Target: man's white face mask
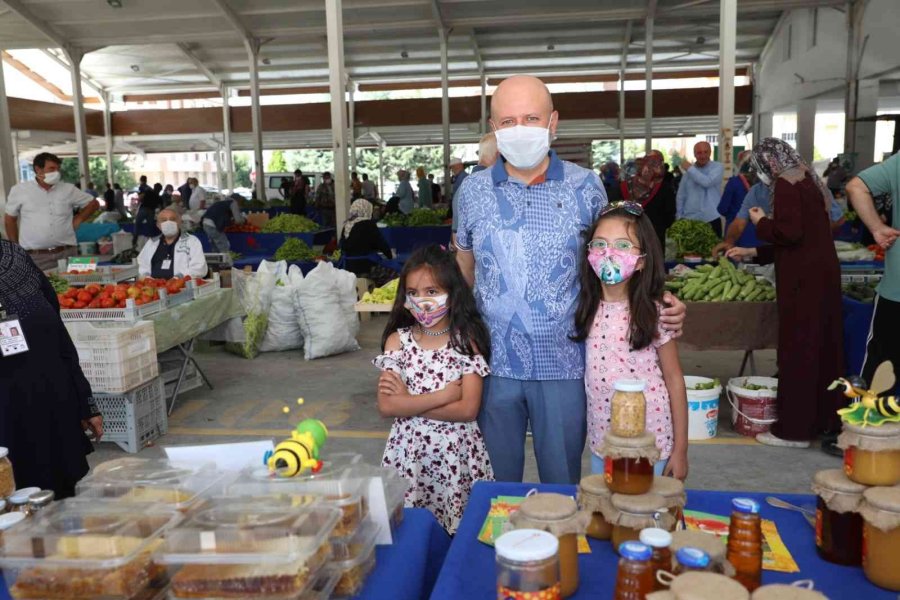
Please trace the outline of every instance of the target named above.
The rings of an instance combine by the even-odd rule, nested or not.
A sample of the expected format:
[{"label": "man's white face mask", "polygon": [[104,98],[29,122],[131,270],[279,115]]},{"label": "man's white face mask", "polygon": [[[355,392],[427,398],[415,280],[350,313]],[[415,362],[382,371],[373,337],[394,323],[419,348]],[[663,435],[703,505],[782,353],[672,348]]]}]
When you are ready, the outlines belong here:
[{"label": "man's white face mask", "polygon": [[547,127],[536,127],[520,125],[494,130],[497,140],[498,150],[508,162],[518,169],[531,169],[538,165],[547,155],[550,149],[552,117]]}]

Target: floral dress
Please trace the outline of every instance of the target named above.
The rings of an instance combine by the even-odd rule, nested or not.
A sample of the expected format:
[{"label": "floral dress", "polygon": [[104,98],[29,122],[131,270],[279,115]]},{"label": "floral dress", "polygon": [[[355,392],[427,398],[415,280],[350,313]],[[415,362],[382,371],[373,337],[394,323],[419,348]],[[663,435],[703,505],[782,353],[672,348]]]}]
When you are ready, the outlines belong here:
[{"label": "floral dress", "polygon": [[669,394],[659,365],[658,348],[672,339],[672,334],[658,325],[658,334],[651,344],[641,350],[633,351],[629,343],[630,315],[628,302],[601,302],[586,342],[586,365],[585,384],[587,400],[589,438],[592,452],[601,457],[600,449],[610,425],[611,411],[611,399],[614,392],[613,383],[620,379],[640,379],[646,382],[644,393],[646,401],[646,431],[656,436],[656,444],[661,453],[661,460],[669,459],[673,448],[674,440]]},{"label": "floral dress", "polygon": [[[474,482],[481,480],[493,480],[493,474],[482,434],[476,422],[448,422],[416,416],[395,419],[383,454],[382,465],[395,469],[411,483],[406,493],[405,506],[428,508],[449,533],[455,533]],[[433,350],[423,349],[415,342],[410,328],[398,329],[402,349],[387,352],[373,360],[373,364],[383,371],[392,371],[401,376],[411,396],[439,391],[451,382],[473,373],[483,377],[489,374],[488,366],[482,355],[466,356],[449,346]]]}]

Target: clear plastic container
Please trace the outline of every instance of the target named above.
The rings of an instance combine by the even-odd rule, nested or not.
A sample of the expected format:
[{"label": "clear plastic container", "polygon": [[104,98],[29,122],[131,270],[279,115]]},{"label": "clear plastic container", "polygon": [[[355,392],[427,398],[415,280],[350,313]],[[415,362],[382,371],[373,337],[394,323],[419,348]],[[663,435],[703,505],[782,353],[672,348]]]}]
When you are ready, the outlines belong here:
[{"label": "clear plastic container", "polygon": [[329,600],[332,596],[333,591],[340,579],[341,575],[337,570],[329,566],[327,566],[319,571],[315,579],[305,593],[300,596],[299,600]]},{"label": "clear plastic container", "polygon": [[344,560],[337,560],[330,563],[330,567],[336,570],[341,575],[333,591],[332,598],[352,597],[359,593],[376,563],[375,551],[378,529],[375,524],[367,521],[354,538],[352,543],[341,553],[352,556]]},{"label": "clear plastic container", "polygon": [[332,561],[337,562],[352,560],[357,558],[369,548],[375,541],[379,532],[379,528],[377,524],[367,518],[352,538],[345,538],[339,541],[331,540],[332,554]]},{"label": "clear plastic container", "polygon": [[176,465],[166,460],[154,460],[127,458],[108,466],[102,465],[89,476],[80,481],[75,488],[78,499],[110,499],[123,503],[146,503],[173,508],[187,514],[201,506],[204,498],[217,492],[225,477],[212,463],[194,466]]},{"label": "clear plastic container", "polygon": [[497,578],[497,598],[539,598],[549,600],[559,600],[561,593],[558,555],[559,541],[552,533],[530,529],[518,529],[502,535],[495,541]]},{"label": "clear plastic container", "polygon": [[[360,477],[368,480],[376,477],[381,479],[384,491],[390,527],[393,532],[399,527],[403,520],[404,514],[405,495],[410,486],[409,481],[403,477],[393,468],[368,465],[360,463],[355,465],[351,469],[351,477]],[[368,485],[364,487],[368,490]]]},{"label": "clear plastic container", "polygon": [[4,551],[0,561],[13,598],[40,598],[46,600],[128,599],[152,586],[159,587],[164,584],[166,573],[151,557],[161,544],[162,534],[178,522],[181,516],[177,511],[158,508],[140,510],[110,502],[83,503],[66,500],[3,532]]}]

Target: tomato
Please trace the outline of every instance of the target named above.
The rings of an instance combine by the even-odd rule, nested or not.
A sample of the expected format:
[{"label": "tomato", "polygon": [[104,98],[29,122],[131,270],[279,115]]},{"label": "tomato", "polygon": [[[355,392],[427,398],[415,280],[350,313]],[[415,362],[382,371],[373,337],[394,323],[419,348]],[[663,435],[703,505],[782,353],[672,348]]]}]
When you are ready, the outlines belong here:
[{"label": "tomato", "polygon": [[78,301],[86,304],[90,302],[93,298],[93,294],[83,290],[78,292],[76,297]]},{"label": "tomato", "polygon": [[100,308],[101,306],[101,301],[99,297],[96,297],[88,303],[88,308]]},{"label": "tomato", "polygon": [[77,296],[79,292],[80,291],[76,288],[69,287],[64,294],[65,298],[75,299]]},{"label": "tomato", "polygon": [[73,308],[78,309],[82,309],[86,307],[88,303],[80,301],[76,301],[73,305]]},{"label": "tomato", "polygon": [[112,298],[117,302],[121,301],[125,301],[128,296],[126,290],[122,289],[118,289],[112,294]]},{"label": "tomato", "polygon": [[139,297],[135,299],[134,300],[135,305],[140,306],[145,304],[146,302],[143,297]]},{"label": "tomato", "polygon": [[101,307],[105,309],[111,308],[115,307],[116,303],[111,297],[107,297],[107,298],[101,300],[100,303]]},{"label": "tomato", "polygon": [[61,303],[62,303],[63,300],[66,299],[64,295],[58,293],[57,296],[58,302]]},{"label": "tomato", "polygon": [[74,307],[75,302],[76,301],[70,298],[63,298],[60,302],[61,309],[62,308],[70,309]]},{"label": "tomato", "polygon": [[99,285],[93,284],[91,284],[86,286],[84,290],[94,296],[98,295],[101,291],[101,289]]},{"label": "tomato", "polygon": [[110,297],[111,297],[114,292],[115,292],[116,286],[112,285],[107,285],[103,288],[102,292]]},{"label": "tomato", "polygon": [[119,308],[126,308],[126,300],[122,299],[124,300],[120,300],[116,303],[116,307]]}]

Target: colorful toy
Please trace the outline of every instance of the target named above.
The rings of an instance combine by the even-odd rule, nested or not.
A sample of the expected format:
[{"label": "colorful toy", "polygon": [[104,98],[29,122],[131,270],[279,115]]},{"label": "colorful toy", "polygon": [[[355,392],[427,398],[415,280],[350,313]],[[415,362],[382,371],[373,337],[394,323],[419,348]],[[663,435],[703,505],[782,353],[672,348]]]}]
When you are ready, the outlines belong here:
[{"label": "colorful toy", "polygon": [[328,429],[322,421],[315,419],[307,419],[300,422],[292,433],[290,438],[279,443],[271,453],[267,453],[265,460],[269,470],[280,477],[293,477],[301,474],[309,470],[316,474],[322,467],[322,463],[319,459],[319,454],[328,437]]},{"label": "colorful toy", "polygon": [[837,411],[844,421],[851,424],[865,426],[869,425],[876,426],[890,422],[900,422],[900,398],[892,395],[880,395],[894,387],[896,378],[891,361],[885,361],[878,366],[873,377],[871,386],[867,386],[865,381],[861,377],[853,376],[836,380],[828,387],[829,391],[842,388],[844,395],[855,400],[851,406]]}]

